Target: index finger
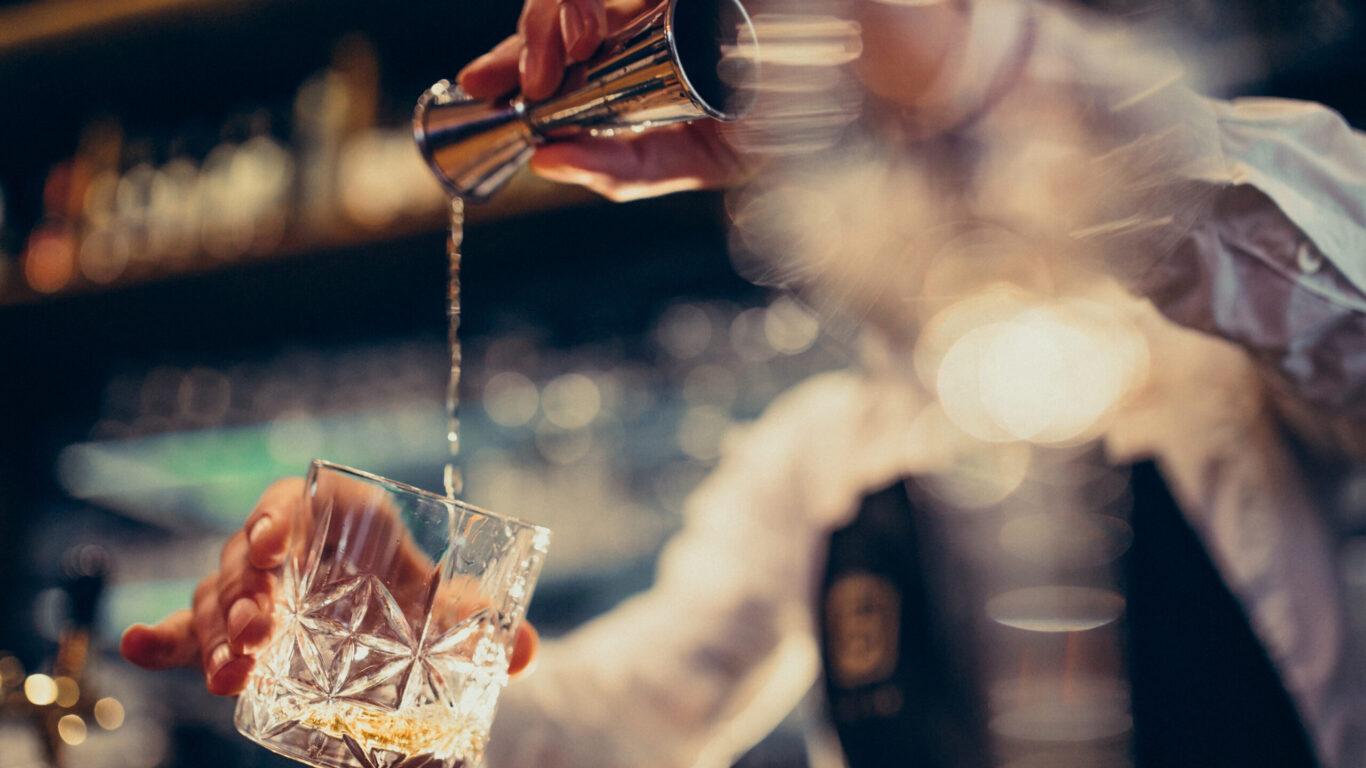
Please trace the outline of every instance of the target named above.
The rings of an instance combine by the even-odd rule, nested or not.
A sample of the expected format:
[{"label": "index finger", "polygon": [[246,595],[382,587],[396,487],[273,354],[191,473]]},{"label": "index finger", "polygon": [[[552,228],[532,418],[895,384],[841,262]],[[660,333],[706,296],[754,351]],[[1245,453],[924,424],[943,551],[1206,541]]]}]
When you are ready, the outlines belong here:
[{"label": "index finger", "polygon": [[516,89],[519,80],[518,69],[523,43],[520,35],[512,35],[493,48],[490,52],[476,59],[463,68],[457,76],[457,81],[462,89],[474,99],[490,99],[500,96]]},{"label": "index finger", "polygon": [[606,11],[604,0],[562,0],[560,8],[560,25],[563,42],[568,59],[575,62],[587,60],[596,50],[602,41],[607,29]]},{"label": "index finger", "polygon": [[145,669],[158,670],[180,667],[198,668],[200,663],[199,643],[194,629],[192,612],[180,609],[153,626],[135,624],[126,630],[120,641],[120,653],[129,661]]},{"label": "index finger", "polygon": [[303,510],[304,479],[293,477],[275,482],[263,494],[244,526],[248,543],[248,557],[253,567],[264,570],[274,568],[283,563],[288,549],[290,535],[295,519]]},{"label": "index finger", "polygon": [[525,46],[522,52],[519,67],[523,95],[530,100],[544,99],[553,94],[563,78],[566,56],[560,21],[560,7],[557,0],[527,0],[518,25]]}]

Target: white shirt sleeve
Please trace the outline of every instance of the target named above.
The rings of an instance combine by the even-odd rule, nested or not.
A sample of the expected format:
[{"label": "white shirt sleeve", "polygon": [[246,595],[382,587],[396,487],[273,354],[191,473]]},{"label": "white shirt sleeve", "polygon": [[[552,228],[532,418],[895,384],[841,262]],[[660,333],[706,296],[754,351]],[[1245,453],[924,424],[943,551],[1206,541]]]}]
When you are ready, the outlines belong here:
[{"label": "white shirt sleeve", "polygon": [[1366,136],[1351,129],[1333,112],[1316,104],[1260,99],[1212,103],[1221,142],[1223,166],[1206,211],[1166,254],[1143,273],[1135,275],[1131,283],[1176,322],[1223,336],[1245,347],[1265,368],[1273,369],[1300,400],[1326,411],[1357,416],[1366,415],[1366,198]]},{"label": "white shirt sleeve", "polygon": [[799,702],[815,680],[818,668],[811,600],[823,563],[829,519],[809,514],[813,508],[832,506],[825,500],[849,495],[821,480],[833,474],[850,475],[836,459],[852,439],[851,425],[862,423],[848,409],[863,407],[851,376],[829,375],[812,380],[779,399],[763,418],[727,439],[719,465],[686,502],[684,526],[662,553],[655,586],[559,640],[545,643],[535,672],[506,689],[487,755],[490,768],[585,766],[608,768],[727,766],[774,727]]},{"label": "white shirt sleeve", "polygon": [[[977,0],[965,68],[1012,80],[1011,90],[980,124],[966,127],[999,154],[1024,155],[1061,142],[1078,152],[1066,156],[1079,191],[1067,205],[1069,235],[1104,256],[1108,270],[1178,323],[1229,339],[1247,349],[1285,391],[1323,413],[1366,418],[1366,137],[1325,106],[1281,99],[1215,100],[1198,95],[1193,73],[1157,41],[1053,5]],[[1002,5],[1030,9],[1007,29],[977,20]],[[1032,43],[1032,52],[1018,64],[1010,53],[1021,39]]]}]

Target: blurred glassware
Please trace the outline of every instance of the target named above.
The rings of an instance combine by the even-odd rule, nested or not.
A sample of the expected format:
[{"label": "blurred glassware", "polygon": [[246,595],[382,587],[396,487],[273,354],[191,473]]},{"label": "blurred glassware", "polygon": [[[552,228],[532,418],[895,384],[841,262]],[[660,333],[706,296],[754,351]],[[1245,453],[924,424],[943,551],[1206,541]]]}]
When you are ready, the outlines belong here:
[{"label": "blurred glassware", "polygon": [[150,264],[154,262],[154,254],[148,249],[148,229],[153,180],[156,172],[149,162],[139,162],[122,174],[114,190],[114,217],[120,228],[130,236],[132,260],[139,264]]},{"label": "blurred glassware", "polygon": [[56,220],[49,220],[40,224],[30,233],[26,248],[21,258],[22,267],[26,281],[33,290],[42,294],[53,294],[66,288],[76,275],[77,246],[75,234],[71,227]]},{"label": "blurred glassware", "polygon": [[199,167],[187,157],[178,156],[157,169],[152,181],[149,202],[147,246],[150,253],[173,264],[181,262],[195,255],[200,247],[200,232],[203,213],[199,193]]},{"label": "blurred glassware", "polygon": [[96,284],[110,284],[122,276],[131,263],[134,247],[132,235],[116,221],[115,226],[109,227],[95,226],[87,229],[81,243],[78,259],[80,272],[89,281]]}]

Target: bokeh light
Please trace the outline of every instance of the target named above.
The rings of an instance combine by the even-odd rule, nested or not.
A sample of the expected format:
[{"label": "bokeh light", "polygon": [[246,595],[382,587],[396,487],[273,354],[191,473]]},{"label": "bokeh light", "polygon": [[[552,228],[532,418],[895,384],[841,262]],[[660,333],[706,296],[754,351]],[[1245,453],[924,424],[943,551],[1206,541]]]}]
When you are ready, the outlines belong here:
[{"label": "bokeh light", "polygon": [[994,323],[982,327],[974,328],[961,336],[948,350],[941,361],[935,385],[943,411],[956,426],[977,439],[989,442],[1005,442],[1018,439],[994,420],[984,405],[981,388],[982,370],[998,336],[1009,327],[1003,323]]},{"label": "bokeh light", "polygon": [[203,214],[197,194],[199,167],[185,156],[173,159],[158,169],[151,183],[147,233],[147,245],[149,252],[163,258],[182,259],[190,257],[197,251],[200,221]]},{"label": "bokeh light", "polygon": [[70,677],[64,676],[58,676],[54,681],[57,687],[57,694],[55,702],[58,706],[65,708],[69,708],[75,705],[79,701],[80,695],[80,690],[77,681]]},{"label": "bokeh light", "polygon": [[76,273],[76,245],[73,235],[68,231],[59,227],[44,227],[37,230],[31,235],[23,261],[23,267],[26,280],[33,289],[39,293],[50,294],[61,290],[67,286]]},{"label": "bokeh light", "polygon": [[710,406],[699,406],[687,410],[680,421],[677,433],[677,440],[680,448],[691,457],[700,461],[711,461],[719,455],[721,441],[731,422],[726,413],[720,409]]},{"label": "bokeh light", "polygon": [[231,384],[227,376],[220,372],[210,368],[199,366],[189,370],[180,383],[177,393],[177,402],[179,414],[206,425],[220,424],[227,414],[231,403]]},{"label": "bokeh light", "polygon": [[111,283],[120,277],[128,266],[132,258],[133,242],[127,231],[120,227],[92,228],[82,240],[78,256],[78,263],[80,271],[87,279],[96,284],[106,284]]},{"label": "bokeh light", "polygon": [[6,687],[19,685],[19,681],[24,677],[24,669],[22,664],[16,657],[10,656],[6,656],[0,659],[0,684]]},{"label": "bokeh light", "polygon": [[928,320],[918,335],[913,352],[913,365],[922,385],[935,392],[942,360],[956,343],[970,331],[994,323],[1006,321],[1017,316],[1032,305],[1028,295],[1013,286],[1005,284],[995,284],[950,305]]},{"label": "bokeh light", "polygon": [[764,331],[769,345],[775,350],[783,354],[792,355],[798,354],[809,349],[818,337],[820,330],[820,324],[817,317],[790,297],[784,296],[774,301],[767,310],[764,317]]},{"label": "bokeh light", "polygon": [[502,452],[486,449],[478,452],[469,462],[469,487],[478,493],[482,506],[520,517],[534,519],[543,514],[547,501],[543,472],[514,464]]},{"label": "bokeh light", "polygon": [[84,192],[82,203],[82,213],[87,225],[98,228],[110,225],[114,221],[116,192],[120,178],[116,171],[110,169],[98,173],[92,177]]},{"label": "bokeh light", "polygon": [[577,429],[588,425],[598,416],[601,406],[601,395],[597,385],[591,378],[579,373],[567,373],[554,378],[546,384],[541,396],[541,406],[546,418],[553,424],[564,429]]},{"label": "bokeh light", "polygon": [[712,324],[707,312],[697,304],[680,304],[669,308],[661,315],[656,332],[656,338],[661,347],[671,356],[681,359],[691,359],[701,354],[710,343],[712,335]]},{"label": "bokeh light", "polygon": [[987,603],[987,613],[995,621],[1006,626],[1037,632],[1070,632],[1094,629],[1114,621],[1123,613],[1125,599],[1112,590],[1073,586],[1040,586],[1017,589],[992,597]]},{"label": "bokeh light", "polygon": [[[1033,743],[1093,742],[1127,732],[1132,726],[1127,689],[1117,679],[1074,677],[1064,680],[1059,676],[1042,675],[1021,680],[1013,680],[992,693],[999,714],[990,721],[989,728],[996,734]],[[1124,764],[1121,760],[1104,764],[1118,768]],[[1065,762],[1048,765],[1086,765],[1082,763]]]},{"label": "bokeh light", "polygon": [[766,330],[767,313],[764,309],[755,307],[742,311],[732,320],[730,328],[730,338],[732,347],[739,358],[747,362],[761,362],[771,359],[777,352],[770,343]]},{"label": "bokeh light", "polygon": [[24,693],[29,702],[37,706],[46,706],[55,702],[58,695],[58,689],[54,680],[46,674],[36,673],[26,677],[24,684]]},{"label": "bokeh light", "polygon": [[923,349],[917,350],[916,371],[931,381],[946,414],[957,426],[977,439],[990,442],[1027,441],[1043,444],[1066,444],[1092,439],[1105,425],[1117,406],[1146,378],[1147,350],[1140,334],[1112,310],[1098,303],[1075,299],[1058,302],[1028,302],[1023,293],[992,291],[948,308],[930,322],[922,336]]},{"label": "bokeh light", "polygon": [[1078,318],[1057,307],[1035,309],[1006,324],[995,337],[983,361],[979,384],[983,404],[992,420],[1015,438],[1047,443],[1063,442],[1090,436],[1103,425],[1104,419],[1125,393],[1133,370],[1123,357],[1124,350],[1100,334],[1107,328],[1094,322],[1099,318]]},{"label": "bokeh light", "polygon": [[592,433],[585,429],[565,429],[546,419],[536,426],[535,444],[542,457],[553,464],[562,465],[574,464],[587,456],[593,445]]},{"label": "bokeh light", "polygon": [[483,388],[483,407],[491,420],[504,427],[515,427],[525,425],[536,415],[540,401],[540,396],[535,384],[523,374],[513,371],[504,371],[491,376]]},{"label": "bokeh light", "polygon": [[939,404],[929,404],[917,415],[907,436],[907,446],[924,459],[930,459],[933,463],[926,465],[918,480],[920,485],[937,497],[960,509],[967,510],[983,509],[1002,502],[1018,490],[1026,477],[1031,463],[1031,451],[1028,444],[1017,442],[983,442],[967,434],[951,421]]},{"label": "bokeh light", "polygon": [[117,699],[110,697],[105,697],[98,700],[94,706],[94,717],[99,726],[106,730],[116,730],[123,724],[125,717],[125,711],[123,706]]},{"label": "bokeh light", "polygon": [[682,392],[684,401],[691,406],[715,406],[722,409],[729,408],[736,400],[738,393],[738,384],[735,374],[727,367],[710,363],[699,365],[688,372],[683,381]]},{"label": "bokeh light", "polygon": [[1019,515],[1011,518],[1002,526],[999,536],[1001,548],[1025,562],[1060,567],[1079,567],[1100,566],[1113,561],[1126,551],[1132,541],[1132,529],[1125,521],[1109,515],[1060,510]]},{"label": "bokeh light", "polygon": [[57,725],[58,734],[64,743],[73,746],[81,745],[86,739],[87,733],[86,724],[80,716],[73,714],[67,714],[60,718]]}]

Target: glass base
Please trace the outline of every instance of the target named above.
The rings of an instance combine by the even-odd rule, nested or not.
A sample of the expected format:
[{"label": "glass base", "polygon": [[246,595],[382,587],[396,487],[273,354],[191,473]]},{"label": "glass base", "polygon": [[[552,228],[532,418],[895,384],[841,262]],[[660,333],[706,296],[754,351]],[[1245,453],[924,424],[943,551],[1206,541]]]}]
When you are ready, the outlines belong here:
[{"label": "glass base", "polygon": [[430,754],[422,754],[410,756],[382,749],[366,750],[353,740],[348,744],[346,740],[337,738],[318,732],[301,732],[289,735],[282,734],[271,740],[258,738],[250,734],[244,734],[252,741],[279,755],[319,768],[463,768],[470,763],[459,758],[442,759]]},{"label": "glass base", "polygon": [[[373,707],[342,702],[296,710],[289,717],[279,712],[278,703],[272,705],[247,693],[238,702],[235,724],[243,735],[271,751],[318,768],[463,768],[477,763],[487,736],[487,732],[472,732],[447,718],[407,717]],[[263,705],[274,710],[274,717],[261,718]]]}]

